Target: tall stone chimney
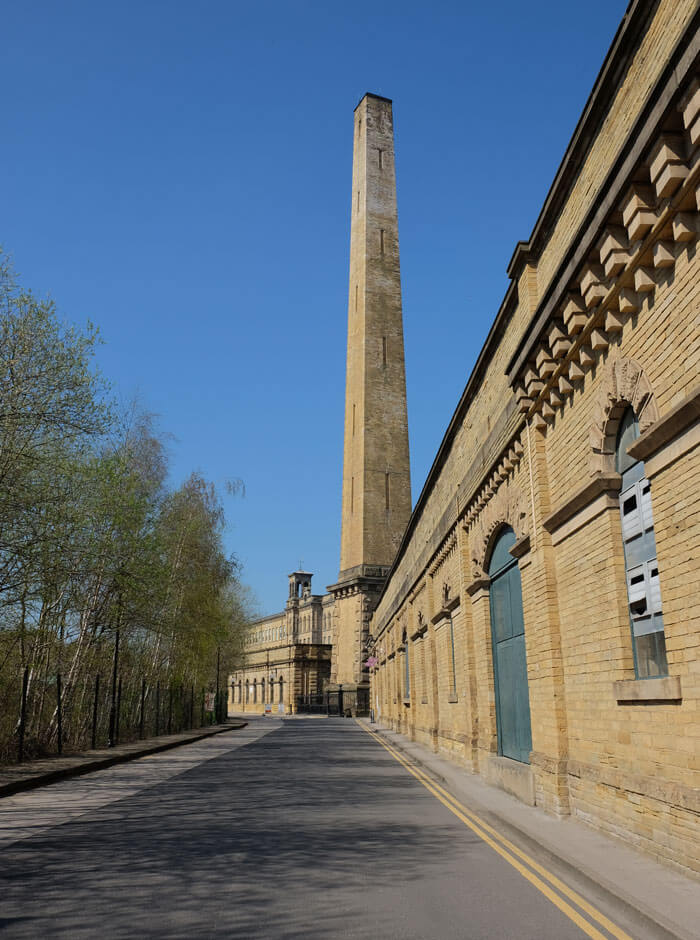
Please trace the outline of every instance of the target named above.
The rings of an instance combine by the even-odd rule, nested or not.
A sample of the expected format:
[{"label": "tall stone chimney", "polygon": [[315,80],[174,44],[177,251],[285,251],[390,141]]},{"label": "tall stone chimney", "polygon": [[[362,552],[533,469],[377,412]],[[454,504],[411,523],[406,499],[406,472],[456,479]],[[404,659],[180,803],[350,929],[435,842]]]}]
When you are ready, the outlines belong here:
[{"label": "tall stone chimney", "polygon": [[365,684],[369,678],[363,665],[369,619],[401,540],[411,512],[409,455],[392,109],[391,100],[367,93],[355,109],[346,388],[340,573],[338,583],[330,587],[337,601],[332,680],[345,686]]}]

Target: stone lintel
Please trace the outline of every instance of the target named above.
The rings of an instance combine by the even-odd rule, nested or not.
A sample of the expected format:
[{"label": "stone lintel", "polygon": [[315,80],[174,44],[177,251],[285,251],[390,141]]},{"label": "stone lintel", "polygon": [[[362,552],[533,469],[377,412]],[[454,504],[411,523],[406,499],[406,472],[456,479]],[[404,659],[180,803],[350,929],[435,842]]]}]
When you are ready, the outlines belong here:
[{"label": "stone lintel", "polygon": [[[618,493],[621,487],[621,477],[619,473],[613,472],[601,471],[577,490],[561,505],[543,520],[543,526],[551,534],[562,526],[577,513],[599,496],[606,493]],[[512,547],[517,548],[518,543]]]},{"label": "stone lintel", "polygon": [[627,449],[628,454],[638,460],[644,460],[654,454],[689,426],[700,419],[700,386],[697,386],[693,391],[672,408],[663,416],[656,421],[635,441]]}]

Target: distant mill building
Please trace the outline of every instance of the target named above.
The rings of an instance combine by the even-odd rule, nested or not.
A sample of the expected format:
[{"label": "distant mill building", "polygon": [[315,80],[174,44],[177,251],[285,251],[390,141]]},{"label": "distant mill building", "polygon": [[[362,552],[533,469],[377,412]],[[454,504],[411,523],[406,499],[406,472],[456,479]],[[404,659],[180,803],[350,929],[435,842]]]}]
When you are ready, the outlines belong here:
[{"label": "distant mill building", "polygon": [[296,570],[289,575],[289,593],[285,608],[282,612],[265,617],[251,624],[245,639],[245,664],[229,679],[229,709],[236,711],[247,711],[260,713],[289,714],[294,712],[299,698],[309,696],[325,688],[330,680],[333,625],[333,599],[331,595],[313,595],[311,589],[312,573]]},{"label": "distant mill building", "polygon": [[[509,285],[417,500],[411,510],[391,102],[368,94],[355,111],[340,573],[325,597],[291,596],[284,614],[255,623],[245,675],[269,695],[271,674],[301,688],[353,688],[383,724],[453,759],[469,772],[554,815],[572,815],[686,871],[700,872],[700,180],[700,11],[696,0],[631,0],[530,236],[517,244],[508,267]],[[302,614],[333,629],[299,630]]]}]

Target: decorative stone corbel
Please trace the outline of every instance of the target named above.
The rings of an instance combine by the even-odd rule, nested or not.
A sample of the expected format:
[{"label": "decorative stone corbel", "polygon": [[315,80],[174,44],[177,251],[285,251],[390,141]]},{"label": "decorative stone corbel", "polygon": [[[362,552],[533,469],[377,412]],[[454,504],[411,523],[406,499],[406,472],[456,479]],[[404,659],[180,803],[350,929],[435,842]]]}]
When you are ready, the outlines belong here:
[{"label": "decorative stone corbel", "polygon": [[685,180],[689,172],[686,163],[685,143],[681,134],[663,134],[656,143],[650,155],[650,176],[658,198],[666,198],[672,195]]},{"label": "decorative stone corbel", "polygon": [[654,191],[650,185],[634,184],[628,192],[623,202],[622,211],[623,223],[627,229],[630,244],[644,237],[653,226],[657,219],[656,204],[657,200]]}]

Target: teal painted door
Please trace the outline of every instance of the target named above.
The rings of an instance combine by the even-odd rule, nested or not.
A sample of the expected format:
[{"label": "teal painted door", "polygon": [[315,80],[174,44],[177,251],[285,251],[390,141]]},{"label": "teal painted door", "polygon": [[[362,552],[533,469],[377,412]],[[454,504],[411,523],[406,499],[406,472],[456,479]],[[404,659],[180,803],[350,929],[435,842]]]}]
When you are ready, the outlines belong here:
[{"label": "teal painted door", "polygon": [[506,527],[499,536],[493,550],[489,567],[490,584],[490,602],[499,754],[528,764],[532,745],[521,583],[517,561],[507,551],[516,541],[513,530]]}]

